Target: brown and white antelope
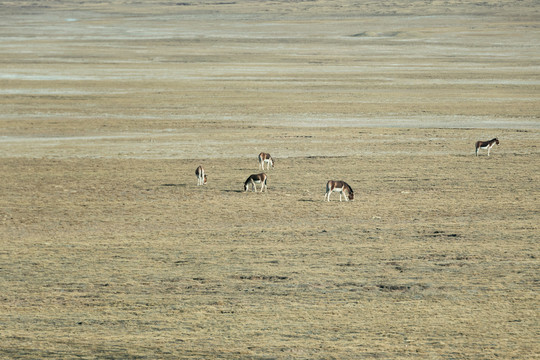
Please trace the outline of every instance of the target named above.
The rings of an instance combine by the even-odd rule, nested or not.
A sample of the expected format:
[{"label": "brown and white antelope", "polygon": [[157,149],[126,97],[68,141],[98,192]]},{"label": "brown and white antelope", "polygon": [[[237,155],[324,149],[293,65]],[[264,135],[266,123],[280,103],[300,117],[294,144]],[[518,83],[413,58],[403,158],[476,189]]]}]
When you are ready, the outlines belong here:
[{"label": "brown and white antelope", "polygon": [[330,196],[332,192],[339,192],[340,196],[340,201],[342,201],[342,194],[346,201],[354,200],[354,194],[353,190],[346,182],[342,181],[337,181],[331,180],[327,182],[326,187],[325,200],[330,201]]},{"label": "brown and white antelope", "polygon": [[479,149],[487,149],[488,151],[488,156],[489,156],[491,148],[496,144],[499,145],[499,140],[496,138],[491,139],[493,140],[485,141],[477,141],[475,144],[475,148],[476,156],[478,156]]},{"label": "brown and white antelope", "polygon": [[259,174],[253,174],[248,177],[244,184],[244,191],[248,191],[250,184],[252,187],[252,191],[256,192],[257,190],[256,184],[261,184],[261,191],[259,192],[263,192],[263,189],[267,189],[267,176],[264,172]]},{"label": "brown and white antelope", "polygon": [[269,169],[271,165],[273,169],[274,167],[274,161],[270,154],[262,152],[258,155],[259,169],[265,170],[264,169],[265,162],[267,165],[267,169]]},{"label": "brown and white antelope", "polygon": [[195,171],[195,173],[197,177],[197,184],[198,186],[207,184],[207,176],[203,167],[199,165]]}]

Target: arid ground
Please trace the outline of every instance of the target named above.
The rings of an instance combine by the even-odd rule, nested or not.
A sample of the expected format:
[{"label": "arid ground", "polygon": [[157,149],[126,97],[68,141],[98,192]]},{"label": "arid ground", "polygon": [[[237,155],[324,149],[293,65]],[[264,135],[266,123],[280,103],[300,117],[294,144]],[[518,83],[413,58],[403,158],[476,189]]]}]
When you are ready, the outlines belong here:
[{"label": "arid ground", "polygon": [[[357,359],[535,359],[539,358],[540,89],[540,7],[537,1],[347,1],[343,0],[279,1],[234,0],[230,1],[0,1],[0,359]],[[256,157],[263,150],[276,159],[265,193],[242,192],[242,183],[251,174],[259,172]],[[355,201],[340,202],[338,194],[323,202],[325,182],[331,179],[347,181],[355,191]],[[498,138],[501,144],[474,156],[474,141]],[[209,184],[198,187],[194,171],[199,164],[205,166]]]}]

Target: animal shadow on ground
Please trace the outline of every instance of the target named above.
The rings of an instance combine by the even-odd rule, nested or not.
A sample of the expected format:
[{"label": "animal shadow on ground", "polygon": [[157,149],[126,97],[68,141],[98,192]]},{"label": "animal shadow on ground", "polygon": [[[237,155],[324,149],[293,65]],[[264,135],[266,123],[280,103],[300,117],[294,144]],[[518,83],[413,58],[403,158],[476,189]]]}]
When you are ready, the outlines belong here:
[{"label": "animal shadow on ground", "polygon": [[237,190],[229,189],[225,189],[227,190],[222,190],[222,192],[233,193],[241,193],[245,191],[241,190]]},{"label": "animal shadow on ground", "polygon": [[166,187],[184,187],[187,185],[185,184],[179,184],[168,183],[164,184],[161,184],[161,186]]}]

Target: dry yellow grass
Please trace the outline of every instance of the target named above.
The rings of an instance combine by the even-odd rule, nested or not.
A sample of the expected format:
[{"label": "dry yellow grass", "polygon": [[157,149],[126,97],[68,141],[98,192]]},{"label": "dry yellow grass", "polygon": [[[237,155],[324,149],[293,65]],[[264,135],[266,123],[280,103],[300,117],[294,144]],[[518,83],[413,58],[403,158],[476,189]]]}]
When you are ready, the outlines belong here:
[{"label": "dry yellow grass", "polygon": [[[8,359],[67,358],[153,359],[158,358],[310,359],[379,358],[455,359],[536,358],[538,353],[539,122],[537,6],[534,1],[450,2],[395,1],[391,3],[334,1],[262,2],[245,0],[196,2],[45,2],[0,2],[2,68],[0,72],[0,190],[0,357]],[[271,152],[277,167],[268,171],[267,193],[242,193],[242,182],[256,170],[259,151]],[[355,202],[323,201],[325,182],[330,179],[345,179],[355,190]],[[502,144],[475,158],[473,142],[498,136]],[[193,170],[201,163],[208,172],[208,185],[198,188]]]}]

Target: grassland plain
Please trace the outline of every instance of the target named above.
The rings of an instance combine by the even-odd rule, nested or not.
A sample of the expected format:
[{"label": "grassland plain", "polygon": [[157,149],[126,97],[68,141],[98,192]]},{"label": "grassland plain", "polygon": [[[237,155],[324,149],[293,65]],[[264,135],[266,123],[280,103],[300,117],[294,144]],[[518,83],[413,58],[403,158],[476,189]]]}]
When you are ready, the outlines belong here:
[{"label": "grassland plain", "polygon": [[[8,359],[65,358],[153,359],[158,358],[305,359],[386,358],[447,359],[538,358],[539,192],[539,9],[535,1],[442,2],[432,1],[353,2],[347,1],[208,1],[202,2],[60,1],[0,1],[0,190],[0,357]],[[267,150],[276,158],[276,168],[268,171],[268,193],[242,193],[242,182],[257,169],[256,154]],[[326,180],[344,179],[355,189],[355,202],[323,201]],[[498,137],[502,143],[475,158],[473,142]],[[209,185],[197,187],[194,170],[200,163],[207,169]]]}]

